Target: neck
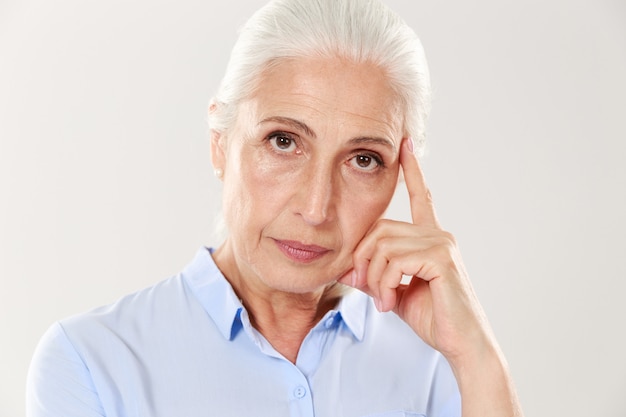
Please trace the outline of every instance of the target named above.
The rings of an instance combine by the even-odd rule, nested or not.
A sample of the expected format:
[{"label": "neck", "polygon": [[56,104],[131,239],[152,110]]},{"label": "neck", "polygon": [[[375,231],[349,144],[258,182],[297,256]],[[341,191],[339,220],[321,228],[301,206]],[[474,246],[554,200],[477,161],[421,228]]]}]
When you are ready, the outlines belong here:
[{"label": "neck", "polygon": [[287,359],[295,364],[301,344],[308,333],[327,312],[335,307],[341,295],[339,284],[333,283],[312,292],[302,293],[296,293],[281,291],[267,286],[250,271],[243,271],[237,264],[232,252],[224,245],[213,253],[214,260],[243,303],[251,319],[251,323],[268,341],[273,347]]},{"label": "neck", "polygon": [[[295,364],[301,344],[310,331],[320,320],[324,315],[336,305],[337,300],[325,295],[332,290],[330,289],[320,294],[302,294],[274,293],[268,296],[262,297],[255,293],[241,296],[250,316],[252,325],[271,343],[273,347],[287,359]],[[246,285],[240,286],[241,293],[246,294]]]}]

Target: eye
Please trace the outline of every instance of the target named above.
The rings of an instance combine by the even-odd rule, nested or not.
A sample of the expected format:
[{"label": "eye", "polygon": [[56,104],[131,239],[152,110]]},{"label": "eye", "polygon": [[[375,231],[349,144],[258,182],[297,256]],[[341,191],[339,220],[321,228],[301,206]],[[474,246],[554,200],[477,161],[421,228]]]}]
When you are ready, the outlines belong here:
[{"label": "eye", "polygon": [[280,152],[287,153],[294,152],[297,147],[296,140],[287,134],[278,132],[278,133],[271,134],[268,138],[269,143],[271,144],[272,148]]},{"label": "eye", "polygon": [[351,159],[350,162],[353,167],[359,170],[369,172],[373,171],[378,168],[384,166],[382,159],[378,156],[373,154],[358,154]]}]

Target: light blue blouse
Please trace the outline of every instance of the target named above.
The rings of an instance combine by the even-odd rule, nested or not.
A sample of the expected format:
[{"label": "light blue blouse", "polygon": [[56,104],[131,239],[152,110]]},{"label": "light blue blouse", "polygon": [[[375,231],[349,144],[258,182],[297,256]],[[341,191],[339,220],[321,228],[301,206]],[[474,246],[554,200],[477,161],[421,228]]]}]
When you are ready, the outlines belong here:
[{"label": "light blue blouse", "polygon": [[309,332],[302,345],[295,365],[282,357],[251,324],[246,310],[213,261],[209,250],[202,248],[183,272],[154,286],[125,297],[113,304],[55,323],[42,338],[32,362],[27,385],[27,413],[28,417],[61,416],[155,417],[246,416],[270,417],[288,416],[327,417],[386,416],[460,416],[460,398],[456,382],[447,362],[440,354],[428,346],[394,313],[378,313],[366,295],[353,290]]}]

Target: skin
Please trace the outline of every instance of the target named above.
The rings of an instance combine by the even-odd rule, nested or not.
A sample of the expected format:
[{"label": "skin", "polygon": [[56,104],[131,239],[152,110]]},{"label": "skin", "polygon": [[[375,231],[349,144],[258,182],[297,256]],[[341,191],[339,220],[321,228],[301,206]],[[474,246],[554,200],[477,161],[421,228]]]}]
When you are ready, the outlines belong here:
[{"label": "skin", "polygon": [[[301,343],[315,323],[338,302],[337,281],[370,294],[380,311],[394,311],[426,342],[443,354],[450,363],[459,384],[463,401],[463,416],[518,416],[521,412],[505,362],[467,276],[453,236],[441,229],[410,139],[403,136],[402,111],[381,70],[371,64],[318,58],[283,61],[264,74],[255,93],[241,104],[235,126],[226,133],[212,132],[212,161],[215,168],[223,169],[224,211],[230,237],[214,253],[215,261],[245,304],[254,325],[285,358],[295,363]],[[382,219],[398,182],[398,170],[402,169],[410,199],[412,224]],[[409,284],[401,284],[402,275],[414,276]]]},{"label": "skin", "polygon": [[[255,93],[240,106],[235,127],[226,135],[212,135],[212,163],[224,171],[223,199],[225,219],[229,229],[229,239],[213,254],[216,262],[246,305],[256,326],[279,352],[294,363],[300,345],[309,330],[337,302],[337,292],[332,290],[337,280],[351,267],[354,250],[375,221],[382,216],[393,194],[398,178],[398,151],[402,137],[402,122],[395,97],[391,95],[383,73],[370,65],[356,65],[335,59],[320,61],[286,61],[265,74]],[[294,241],[327,249],[327,253],[312,262],[297,262],[285,256],[276,241]],[[358,158],[366,158],[363,168],[357,164]],[[355,207],[359,208],[359,216],[354,215]]]}]

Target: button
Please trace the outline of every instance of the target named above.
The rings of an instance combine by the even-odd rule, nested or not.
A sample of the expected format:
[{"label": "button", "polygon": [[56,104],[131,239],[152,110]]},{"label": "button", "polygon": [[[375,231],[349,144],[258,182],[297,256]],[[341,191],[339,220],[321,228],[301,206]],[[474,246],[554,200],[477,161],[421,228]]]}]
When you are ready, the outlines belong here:
[{"label": "button", "polygon": [[336,316],[336,312],[332,312],[329,316],[324,322],[324,327],[327,329],[329,329],[334,325]]},{"label": "button", "polygon": [[295,388],[293,393],[295,397],[299,399],[304,397],[306,394],[306,388],[302,386],[299,386]]}]

